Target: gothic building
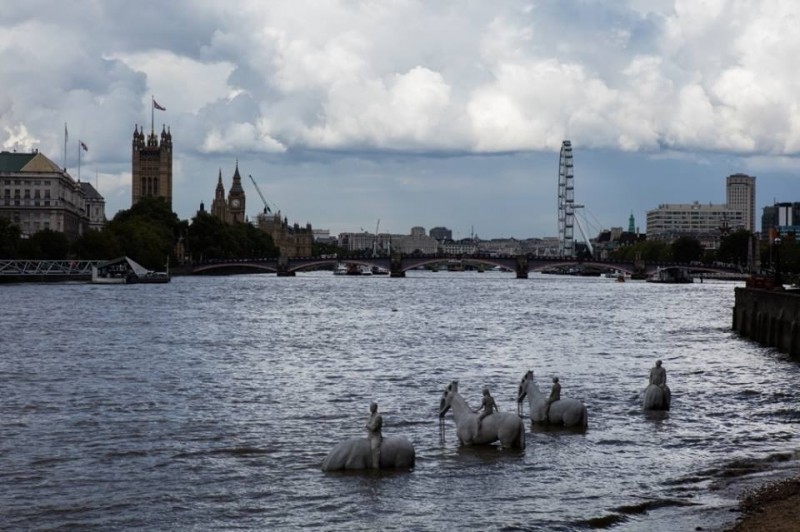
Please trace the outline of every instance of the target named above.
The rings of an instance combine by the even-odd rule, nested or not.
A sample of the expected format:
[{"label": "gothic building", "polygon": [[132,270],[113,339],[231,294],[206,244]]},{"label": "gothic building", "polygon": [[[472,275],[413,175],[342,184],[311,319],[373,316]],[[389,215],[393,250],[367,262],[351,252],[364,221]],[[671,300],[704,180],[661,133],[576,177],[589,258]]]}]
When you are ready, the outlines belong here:
[{"label": "gothic building", "polygon": [[246,198],[244,190],[241,183],[241,178],[238,167],[238,160],[232,180],[232,184],[226,199],[224,186],[222,182],[221,169],[219,170],[218,181],[215,192],[215,196],[212,202],[210,211],[212,215],[228,223],[243,223],[245,220],[245,204]]},{"label": "gothic building", "polygon": [[140,131],[137,124],[133,133],[132,148],[132,205],[138,203],[141,198],[153,196],[165,198],[170,207],[172,206],[172,139],[170,131],[163,127],[160,136],[160,141],[152,129],[145,139],[144,126]]}]

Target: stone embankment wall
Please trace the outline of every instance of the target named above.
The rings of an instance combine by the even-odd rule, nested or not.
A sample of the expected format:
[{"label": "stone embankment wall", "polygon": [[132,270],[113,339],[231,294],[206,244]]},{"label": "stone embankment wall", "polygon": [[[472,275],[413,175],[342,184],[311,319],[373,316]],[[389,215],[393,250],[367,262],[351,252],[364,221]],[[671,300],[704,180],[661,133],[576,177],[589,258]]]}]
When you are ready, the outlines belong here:
[{"label": "stone embankment wall", "polygon": [[765,346],[774,347],[779,350],[787,353],[794,358],[800,358],[800,291],[791,291],[750,288],[735,288],[735,303],[733,315],[733,329],[742,336],[755,341]]}]

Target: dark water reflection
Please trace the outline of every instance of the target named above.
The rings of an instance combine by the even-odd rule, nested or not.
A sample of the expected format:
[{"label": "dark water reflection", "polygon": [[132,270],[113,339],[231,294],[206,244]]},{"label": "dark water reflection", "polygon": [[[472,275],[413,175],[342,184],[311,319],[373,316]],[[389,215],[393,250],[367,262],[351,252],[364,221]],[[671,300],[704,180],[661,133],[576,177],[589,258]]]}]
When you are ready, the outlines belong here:
[{"label": "dark water reflection", "polygon": [[[223,278],[178,278],[166,286],[103,287],[87,285],[3,286],[0,374],[0,502],[5,527],[12,529],[127,529],[534,530],[571,530],[604,526],[617,530],[691,530],[721,522],[731,501],[730,480],[761,477],[767,469],[794,467],[798,443],[798,366],[773,352],[737,338],[730,330],[733,284],[709,282],[687,286],[541,276],[522,281],[500,273],[414,273],[406,279],[336,277],[324,272],[289,278],[246,276]],[[584,400],[591,420],[587,434],[528,429],[525,452],[458,448],[453,420],[448,414],[443,444],[439,438],[438,402],[445,385],[456,378],[465,397],[477,407],[482,386],[490,386],[501,410],[514,412],[517,383],[532,368],[544,388],[555,374],[561,378],[563,395]],[[415,443],[419,463],[412,473],[322,474],[319,463],[336,442],[362,433],[370,400],[379,401],[386,434],[404,434]],[[663,358],[673,393],[673,410],[667,414],[645,415],[638,404],[654,359]]]}]

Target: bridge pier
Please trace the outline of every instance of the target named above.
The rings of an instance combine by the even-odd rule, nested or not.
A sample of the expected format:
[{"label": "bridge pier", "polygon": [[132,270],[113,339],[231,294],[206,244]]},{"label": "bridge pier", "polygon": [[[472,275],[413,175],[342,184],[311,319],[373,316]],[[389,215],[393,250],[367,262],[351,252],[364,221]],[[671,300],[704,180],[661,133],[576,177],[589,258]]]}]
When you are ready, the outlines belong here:
[{"label": "bridge pier", "polygon": [[528,260],[526,256],[517,256],[516,259],[515,272],[516,270],[516,279],[527,279],[529,274]]},{"label": "bridge pier", "polygon": [[289,270],[288,258],[282,255],[278,259],[278,265],[276,275],[279,277],[292,277],[296,276],[294,271]]},{"label": "bridge pier", "polygon": [[395,278],[402,278],[406,277],[405,272],[402,268],[402,254],[393,254],[390,261],[390,277]]}]

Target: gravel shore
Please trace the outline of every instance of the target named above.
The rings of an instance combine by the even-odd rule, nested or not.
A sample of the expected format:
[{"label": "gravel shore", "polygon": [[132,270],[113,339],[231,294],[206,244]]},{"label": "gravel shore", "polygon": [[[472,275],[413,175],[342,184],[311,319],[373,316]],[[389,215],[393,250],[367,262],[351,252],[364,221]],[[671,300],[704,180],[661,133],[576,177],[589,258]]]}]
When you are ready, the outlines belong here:
[{"label": "gravel shore", "polygon": [[739,507],[743,517],[727,532],[797,532],[800,528],[800,476],[768,484],[748,493],[740,502]]}]

